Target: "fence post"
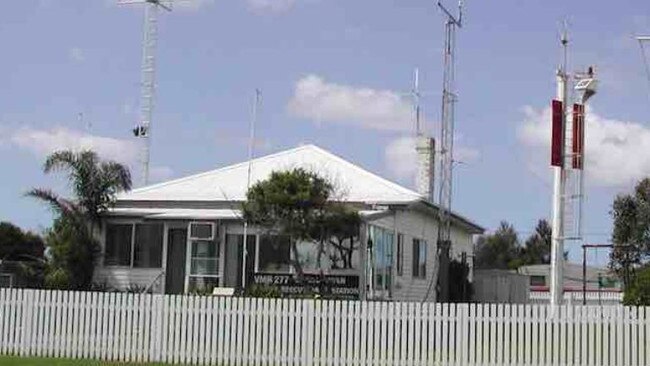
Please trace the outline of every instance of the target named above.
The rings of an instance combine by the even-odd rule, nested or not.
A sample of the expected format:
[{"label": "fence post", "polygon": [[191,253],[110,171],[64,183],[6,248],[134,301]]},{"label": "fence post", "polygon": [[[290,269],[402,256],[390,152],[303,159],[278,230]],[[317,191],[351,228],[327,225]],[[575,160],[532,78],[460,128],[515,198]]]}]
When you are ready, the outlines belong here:
[{"label": "fence post", "polygon": [[307,340],[306,351],[304,354],[303,363],[305,365],[313,364],[314,360],[314,344],[313,346],[314,338],[314,302],[317,300],[309,300],[305,301],[302,315],[307,317],[306,322],[304,319],[302,323],[307,325],[303,328],[305,333],[302,338]]},{"label": "fence post", "polygon": [[149,359],[155,362],[161,362],[162,360],[161,354],[163,334],[164,330],[162,326],[163,312],[162,299],[162,295],[153,294],[148,296],[154,301],[151,305],[151,325],[150,340],[153,350],[150,354]]},{"label": "fence post", "polygon": [[21,319],[21,328],[19,344],[20,344],[20,356],[26,356],[28,353],[29,342],[29,338],[32,332],[31,327],[30,321],[32,309],[32,299],[30,290],[22,290],[18,290],[21,300],[18,307],[20,311]]}]

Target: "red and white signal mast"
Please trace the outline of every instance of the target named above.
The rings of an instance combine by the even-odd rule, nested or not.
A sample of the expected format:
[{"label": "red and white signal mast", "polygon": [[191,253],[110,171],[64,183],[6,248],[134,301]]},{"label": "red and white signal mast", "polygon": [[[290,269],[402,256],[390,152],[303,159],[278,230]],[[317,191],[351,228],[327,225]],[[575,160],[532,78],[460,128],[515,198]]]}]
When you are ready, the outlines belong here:
[{"label": "red and white signal mast", "polygon": [[[582,211],[584,196],[585,130],[585,105],[588,99],[596,93],[597,83],[593,67],[589,67],[587,71],[575,74],[573,88],[575,92],[575,100],[570,101],[567,88],[571,78],[567,71],[567,57],[568,39],[565,31],[561,39],[565,59],[556,74],[557,84],[557,97],[552,101],[551,162],[554,172],[552,216],[551,279],[550,291],[551,305],[555,306],[561,304],[563,299],[563,277],[564,245],[565,241],[582,241]],[[571,124],[567,123],[567,116],[571,116]],[[571,102],[573,107],[568,109]]]}]

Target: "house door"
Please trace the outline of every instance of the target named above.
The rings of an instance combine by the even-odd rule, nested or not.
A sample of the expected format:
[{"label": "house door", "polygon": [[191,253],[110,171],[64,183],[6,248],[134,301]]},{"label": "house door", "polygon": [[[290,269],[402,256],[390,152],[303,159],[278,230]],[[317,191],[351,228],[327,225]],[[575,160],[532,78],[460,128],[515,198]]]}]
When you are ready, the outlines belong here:
[{"label": "house door", "polygon": [[165,289],[167,294],[180,294],[184,293],[186,261],[187,229],[169,229],[168,234],[168,245],[166,269],[166,282]]}]

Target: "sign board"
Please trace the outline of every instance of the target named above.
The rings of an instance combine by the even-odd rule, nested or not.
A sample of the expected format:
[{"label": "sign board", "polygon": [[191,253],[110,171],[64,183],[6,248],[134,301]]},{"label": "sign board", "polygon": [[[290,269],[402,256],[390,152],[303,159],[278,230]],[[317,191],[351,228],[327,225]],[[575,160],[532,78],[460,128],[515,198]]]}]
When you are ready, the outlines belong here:
[{"label": "sign board", "polygon": [[265,286],[277,287],[283,295],[289,296],[294,295],[300,295],[319,294],[322,298],[343,299],[359,299],[359,275],[334,275],[304,274],[301,282],[295,274],[271,273],[255,273],[253,276],[253,284]]}]

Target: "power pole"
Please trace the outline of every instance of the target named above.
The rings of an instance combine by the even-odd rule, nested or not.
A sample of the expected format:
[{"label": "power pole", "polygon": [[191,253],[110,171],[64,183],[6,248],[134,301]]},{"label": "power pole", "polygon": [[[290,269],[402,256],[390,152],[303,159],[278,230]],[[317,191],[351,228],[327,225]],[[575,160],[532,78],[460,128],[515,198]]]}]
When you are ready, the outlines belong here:
[{"label": "power pole", "polygon": [[443,63],[444,67],[442,93],[440,148],[440,178],[438,218],[438,230],[434,271],[430,284],[424,299],[426,301],[432,291],[432,286],[436,287],[435,301],[443,302],[448,300],[448,272],[451,244],[451,214],[453,171],[453,146],[454,140],[455,106],[457,99],[454,82],[455,76],[455,37],[457,28],[462,28],[463,0],[458,2],[458,17],[456,17],[438,1],[437,5],[446,16],[445,27],[445,43],[443,53]]},{"label": "power pole", "polygon": [[145,4],[145,13],[142,52],[142,57],[140,103],[140,119],[133,130],[134,136],[142,140],[141,164],[142,186],[149,184],[149,173],[152,117],[154,107],[155,87],[156,53],[158,34],[158,10],[161,8],[167,11],[171,11],[171,0],[118,0],[118,4],[122,5],[129,4]]}]

